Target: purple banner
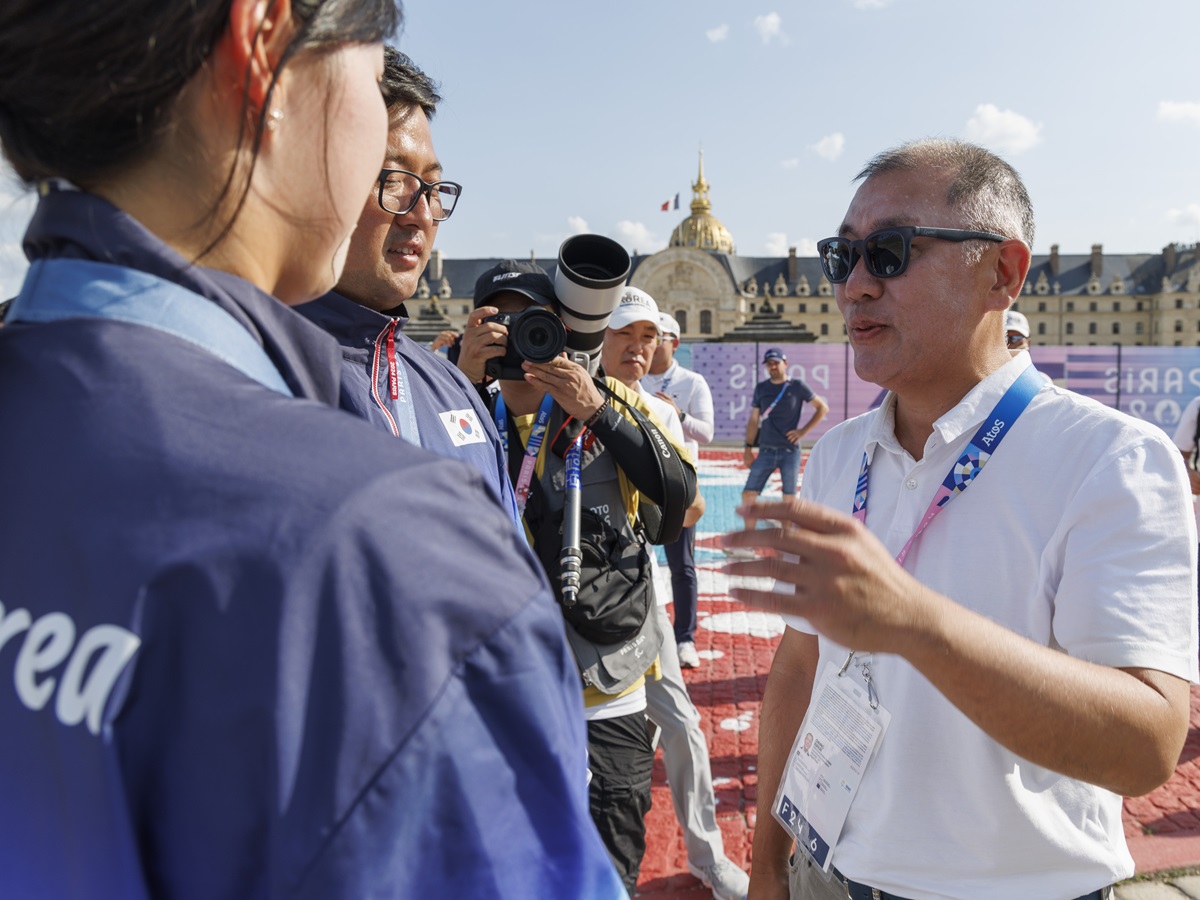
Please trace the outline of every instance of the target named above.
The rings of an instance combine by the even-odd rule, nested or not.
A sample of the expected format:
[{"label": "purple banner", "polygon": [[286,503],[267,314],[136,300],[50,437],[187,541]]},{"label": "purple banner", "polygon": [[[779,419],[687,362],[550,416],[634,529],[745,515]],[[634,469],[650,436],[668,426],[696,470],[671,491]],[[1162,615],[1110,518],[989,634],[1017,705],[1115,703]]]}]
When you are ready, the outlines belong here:
[{"label": "purple banner", "polygon": [[[1034,347],[1031,352],[1035,365],[1058,385],[1088,396],[1103,404],[1154,423],[1172,434],[1184,406],[1200,392],[1200,347],[1111,347]],[[768,345],[751,343],[698,343],[681,345],[677,357],[681,363],[704,375],[712,391],[716,414],[714,440],[739,443],[743,438],[755,384],[767,377],[760,360]],[[829,414],[809,436],[814,439],[836,424],[866,411],[881,402],[884,393],[879,387],[860,380],[854,372],[851,348],[844,344],[778,344],[788,360],[788,376],[802,379],[831,406]],[[800,417],[806,421],[811,409],[806,406]]]}]

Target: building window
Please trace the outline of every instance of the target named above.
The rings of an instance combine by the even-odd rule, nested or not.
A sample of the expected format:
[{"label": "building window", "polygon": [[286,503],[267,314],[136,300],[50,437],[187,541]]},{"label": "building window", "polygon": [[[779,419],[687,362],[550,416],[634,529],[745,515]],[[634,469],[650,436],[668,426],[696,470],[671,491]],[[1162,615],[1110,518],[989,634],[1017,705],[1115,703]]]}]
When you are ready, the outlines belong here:
[{"label": "building window", "polygon": [[1065,326],[1065,333],[1070,335],[1074,333],[1074,322],[1067,322]]},{"label": "building window", "polygon": [[702,310],[700,313],[700,334],[712,334],[712,313],[708,310]]},{"label": "building window", "polygon": [[1183,331],[1183,324],[1182,320],[1177,319],[1174,323],[1174,332],[1179,333]]},{"label": "building window", "polygon": [[1112,305],[1112,310],[1115,312],[1120,312],[1121,308],[1120,301],[1114,301]]},{"label": "building window", "polygon": [[687,333],[688,329],[688,319],[686,310],[679,309],[675,311],[674,316],[679,326],[681,333]]},{"label": "building window", "polygon": [[807,304],[803,302],[798,304],[798,313],[806,313],[807,309]]},{"label": "building window", "polygon": [[1184,309],[1184,302],[1182,298],[1175,298],[1175,309]]},{"label": "building window", "polygon": [[1096,322],[1090,322],[1088,325],[1088,334],[1096,334],[1098,330]]},{"label": "building window", "polygon": [[1039,322],[1037,328],[1037,333],[1040,335],[1046,335],[1046,324],[1043,322]]},{"label": "building window", "polygon": [[1066,311],[1070,312],[1074,312],[1074,301],[1066,301]]},{"label": "building window", "polygon": [[821,335],[828,335],[829,331],[828,330],[828,324],[823,322],[820,326],[820,331]]},{"label": "building window", "polygon": [[1136,311],[1143,311],[1144,307],[1143,306],[1143,301],[1139,300],[1136,303]]},{"label": "building window", "polygon": [[1112,325],[1112,334],[1120,334],[1120,323],[1114,322]]},{"label": "building window", "polygon": [[1139,321],[1135,323],[1135,334],[1140,335],[1144,334],[1144,323]]},{"label": "building window", "polygon": [[822,303],[820,306],[820,313],[829,313],[829,303]]},{"label": "building window", "polygon": [[1039,301],[1037,306],[1038,312],[1045,312],[1047,307],[1046,302],[1044,301]]},{"label": "building window", "polygon": [[461,313],[464,315],[469,315],[471,309],[469,305],[463,304],[461,308]]},{"label": "building window", "polygon": [[1092,300],[1089,304],[1089,312],[1098,312],[1097,306],[1097,302]]}]

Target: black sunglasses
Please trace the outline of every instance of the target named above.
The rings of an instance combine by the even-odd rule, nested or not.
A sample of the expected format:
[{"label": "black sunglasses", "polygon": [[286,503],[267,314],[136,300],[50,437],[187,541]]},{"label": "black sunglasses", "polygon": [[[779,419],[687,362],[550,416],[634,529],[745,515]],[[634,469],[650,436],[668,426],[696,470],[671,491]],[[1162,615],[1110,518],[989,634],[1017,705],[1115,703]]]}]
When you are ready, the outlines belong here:
[{"label": "black sunglasses", "polygon": [[1006,340],[1007,344],[1012,345],[1020,343],[1028,340],[1028,338],[1019,333],[1014,332],[1006,334]]},{"label": "black sunglasses", "polygon": [[817,247],[822,268],[827,279],[834,284],[840,284],[848,279],[859,257],[864,258],[868,273],[879,278],[889,278],[901,275],[909,263],[911,242],[914,237],[927,237],[958,242],[979,239],[999,242],[1008,241],[1007,237],[994,233],[970,230],[915,226],[894,226],[874,231],[861,240],[852,240],[842,237],[827,238],[818,242]]}]

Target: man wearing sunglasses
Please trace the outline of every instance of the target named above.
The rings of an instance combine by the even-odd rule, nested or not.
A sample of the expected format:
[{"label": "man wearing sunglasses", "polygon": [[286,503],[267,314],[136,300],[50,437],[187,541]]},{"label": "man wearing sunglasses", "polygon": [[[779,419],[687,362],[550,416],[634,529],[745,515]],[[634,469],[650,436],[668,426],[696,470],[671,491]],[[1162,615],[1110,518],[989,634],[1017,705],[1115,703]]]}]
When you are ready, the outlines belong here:
[{"label": "man wearing sunglasses", "polygon": [[[817,246],[846,324],[858,376],[890,391],[881,407],[833,428],[812,450],[798,503],[757,504],[749,514],[782,521],[782,528],[727,535],[726,546],[771,549],[770,557],[729,564],[728,574],[775,578],[773,588],[734,588],[735,598],[788,616],[766,687],[759,739],[759,795],[776,816],[758,815],[750,898],[833,897],[1109,898],[1112,884],[1134,874],[1122,827],[1122,797],[1147,793],[1171,776],[1189,728],[1189,682],[1197,681],[1196,539],[1181,456],[1158,428],[1043,382],[1025,352],[1009,355],[1003,314],[1019,296],[1030,264],[1033,210],[1017,172],[990,152],[958,141],[928,139],[888,151],[869,162],[838,233]],[[790,871],[787,858],[796,834],[804,837]],[[809,753],[792,742],[813,732]]]},{"label": "man wearing sunglasses", "polygon": [[403,303],[412,297],[432,251],[439,225],[453,213],[462,186],[441,179],[441,165],[433,147],[429,123],[441,98],[431,80],[403,54],[389,47],[385,53],[385,74],[381,86],[389,114],[390,130],[385,168],[366,203],[350,242],[344,273],[334,291],[297,310],[335,337],[342,346],[341,406],[398,437],[445,456],[456,457],[477,467],[516,522],[515,502],[496,430],[479,396],[453,364],[407,337],[402,331],[410,319]]}]

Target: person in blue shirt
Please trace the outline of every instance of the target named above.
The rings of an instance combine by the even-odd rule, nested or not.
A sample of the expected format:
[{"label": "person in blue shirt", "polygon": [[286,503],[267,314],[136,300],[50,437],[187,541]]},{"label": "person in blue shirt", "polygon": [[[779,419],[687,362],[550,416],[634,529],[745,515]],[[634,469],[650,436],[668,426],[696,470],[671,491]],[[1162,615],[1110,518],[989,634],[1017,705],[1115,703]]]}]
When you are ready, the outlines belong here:
[{"label": "person in blue shirt", "polygon": [[433,146],[429,124],[441,99],[434,84],[406,55],[388,46],[381,86],[390,121],[387,154],[377,187],[367,199],[350,242],[346,266],[335,290],[297,310],[336,338],[343,351],[341,406],[391,434],[442,455],[461,459],[477,467],[517,522],[516,506],[499,439],[482,399],[455,365],[404,334],[409,317],[405,304],[415,293],[419,279],[429,259],[440,223],[452,215],[462,187],[442,179],[442,168]]},{"label": "person in blue shirt", "polygon": [[[742,507],[750,506],[761,492],[771,474],[778,469],[782,482],[782,493],[787,498],[796,494],[801,455],[801,441],[822,419],[828,411],[828,404],[801,379],[788,377],[786,358],[780,349],[772,348],[765,352],[763,361],[769,378],[756,384],[745,434],[744,465],[750,469],[742,495]],[[799,421],[804,402],[812,404],[813,414],[802,426]],[[746,529],[754,529],[757,524],[757,519],[745,518]],[[743,554],[738,548],[727,552],[735,556]]]},{"label": "person in blue shirt", "polygon": [[579,681],[545,575],[476,469],[389,437],[338,409],[341,354],[335,341],[288,308],[327,292],[338,279],[343,249],[383,159],[388,123],[377,85],[383,70],[382,37],[400,26],[393,0],[95,0],[13,0],[0,6],[0,144],[18,174],[41,195],[23,243],[32,265],[0,334],[0,466],[6,474],[0,540],[0,894],[24,898],[140,898],[620,897],[624,890],[589,819]]}]

